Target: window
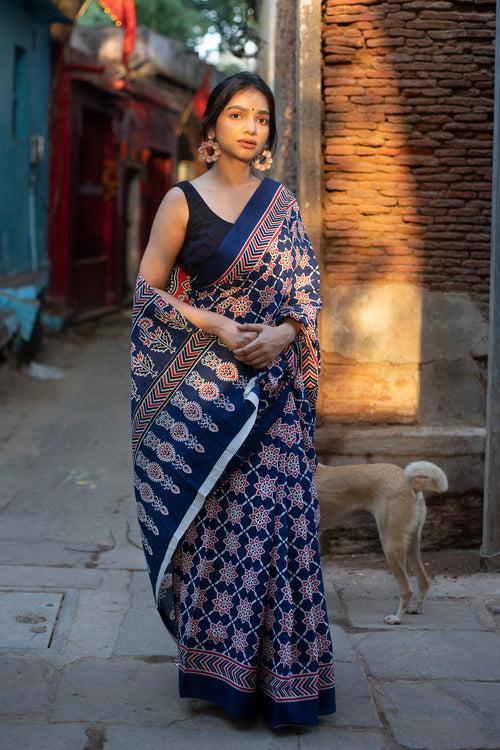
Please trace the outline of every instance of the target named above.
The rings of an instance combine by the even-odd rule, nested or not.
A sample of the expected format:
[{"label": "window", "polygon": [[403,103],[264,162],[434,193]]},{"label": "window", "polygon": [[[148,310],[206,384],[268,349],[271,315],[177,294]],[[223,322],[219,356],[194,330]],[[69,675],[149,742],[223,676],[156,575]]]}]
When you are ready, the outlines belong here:
[{"label": "window", "polygon": [[25,49],[15,44],[14,49],[13,72],[12,101],[12,134],[16,137],[21,139],[26,136],[26,95],[27,61],[27,54]]}]

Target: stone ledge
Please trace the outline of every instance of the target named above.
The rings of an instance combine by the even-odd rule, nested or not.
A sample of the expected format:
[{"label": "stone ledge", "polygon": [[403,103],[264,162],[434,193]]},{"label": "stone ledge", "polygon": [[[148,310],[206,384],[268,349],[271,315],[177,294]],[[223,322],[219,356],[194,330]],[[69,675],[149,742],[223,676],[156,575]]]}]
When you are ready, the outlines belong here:
[{"label": "stone ledge", "polygon": [[430,456],[484,455],[486,432],[484,427],[452,425],[435,425],[425,426],[415,425],[365,426],[338,424],[332,425],[326,424],[316,429],[315,438],[316,451],[320,454],[350,455],[372,457],[376,454],[408,456],[406,455],[423,454],[430,460]]}]

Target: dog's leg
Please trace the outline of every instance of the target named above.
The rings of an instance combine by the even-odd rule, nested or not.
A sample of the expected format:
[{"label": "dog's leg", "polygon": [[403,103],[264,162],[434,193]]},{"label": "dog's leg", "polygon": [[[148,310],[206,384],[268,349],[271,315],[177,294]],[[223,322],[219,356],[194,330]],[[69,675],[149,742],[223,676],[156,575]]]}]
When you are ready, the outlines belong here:
[{"label": "dog's leg", "polygon": [[400,600],[398,609],[395,615],[390,615],[384,618],[384,622],[391,624],[400,624],[403,616],[412,597],[412,591],[406,568],[406,545],[404,541],[399,542],[395,546],[392,540],[384,540],[381,538],[382,547],[386,557],[389,568],[397,580],[400,590]]},{"label": "dog's leg", "polygon": [[410,542],[408,549],[408,559],[418,580],[419,593],[416,605],[407,607],[407,612],[411,614],[420,614],[422,611],[422,607],[430,585],[430,580],[421,559],[420,548],[421,533],[423,522],[417,530]]}]

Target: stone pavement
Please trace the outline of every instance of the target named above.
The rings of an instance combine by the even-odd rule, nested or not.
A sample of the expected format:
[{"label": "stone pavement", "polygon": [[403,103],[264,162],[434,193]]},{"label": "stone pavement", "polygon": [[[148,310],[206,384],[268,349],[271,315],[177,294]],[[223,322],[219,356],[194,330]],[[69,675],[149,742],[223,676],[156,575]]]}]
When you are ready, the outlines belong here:
[{"label": "stone pavement", "polygon": [[65,379],[41,381],[5,368],[0,372],[1,423],[0,552],[0,749],[5,750],[155,750],[162,747],[191,749],[203,730],[203,750],[232,748],[295,749],[376,750],[381,749],[478,750],[500,748],[500,590],[498,573],[474,571],[458,576],[433,574],[429,598],[420,617],[408,615],[400,626],[387,626],[382,619],[397,608],[397,586],[379,556],[360,559],[322,558],[335,651],[338,706],[336,715],[321,718],[317,727],[269,729],[262,720],[238,721],[206,701],[179,698],[176,648],[156,611],[142,551],[132,497],[129,440],[129,317],[123,312],[69,330],[47,341],[37,361],[63,369]]}]

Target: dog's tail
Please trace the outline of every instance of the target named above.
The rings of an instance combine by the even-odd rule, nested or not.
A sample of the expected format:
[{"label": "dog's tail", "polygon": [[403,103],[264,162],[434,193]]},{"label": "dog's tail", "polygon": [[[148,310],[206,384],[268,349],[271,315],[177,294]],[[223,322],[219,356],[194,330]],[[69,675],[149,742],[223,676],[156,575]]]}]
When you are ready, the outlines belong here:
[{"label": "dog's tail", "polygon": [[414,462],[407,465],[404,470],[404,476],[408,486],[416,492],[421,491],[445,492],[448,488],[448,482],[447,477],[443,470],[433,463],[426,461]]}]

